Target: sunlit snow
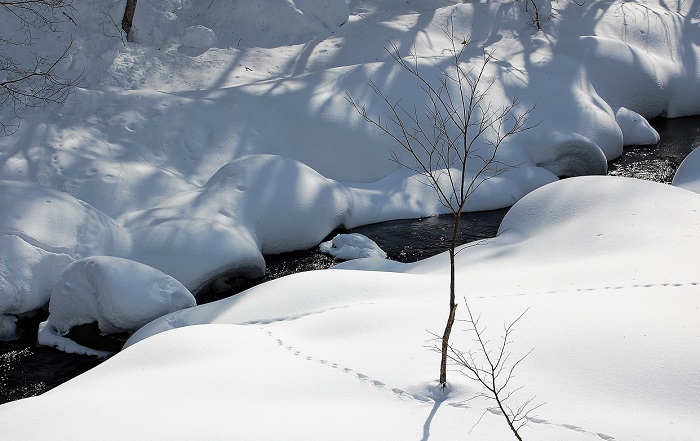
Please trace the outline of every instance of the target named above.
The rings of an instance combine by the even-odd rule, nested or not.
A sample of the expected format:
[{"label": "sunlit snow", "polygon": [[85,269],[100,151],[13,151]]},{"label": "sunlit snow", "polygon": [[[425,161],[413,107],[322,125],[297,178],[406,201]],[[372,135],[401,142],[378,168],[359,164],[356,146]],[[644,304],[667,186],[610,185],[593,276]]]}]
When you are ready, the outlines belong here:
[{"label": "sunlit snow", "polygon": [[[54,34],[35,36],[37,54],[59,54],[72,42],[60,72],[82,81],[63,106],[21,110],[18,130],[0,139],[0,334],[12,339],[17,316],[49,306],[51,315],[42,328],[42,342],[70,351],[83,350],[63,337],[70,327],[95,321],[103,332],[136,331],[123,351],[87,373],[43,395],[0,406],[1,439],[455,439],[502,440],[513,437],[494,403],[479,397],[479,386],[453,369],[446,394],[435,389],[439,358],[431,349],[446,320],[449,258],[444,254],[408,265],[383,259],[354,259],[331,269],[287,276],[214,303],[195,307],[191,294],[221,275],[259,277],[266,271],[263,255],[316,247],[337,228],[448,212],[424,176],[410,170],[412,157],[360,116],[348,98],[391,127],[391,111],[368,82],[430,124],[421,111],[429,102],[411,74],[400,68],[385,49],[392,43],[430,81],[452,69],[450,50],[465,41],[464,66],[480,68],[485,52],[492,57],[480,80],[494,109],[518,101],[511,116],[528,111],[530,129],[508,138],[495,153],[503,172],[482,182],[465,207],[472,211],[510,207],[496,238],[465,246],[457,255],[458,318],[452,344],[469,351],[472,339],[463,320],[467,301],[495,342],[506,325],[525,312],[508,346],[515,360],[533,350],[515,371],[511,405],[541,404],[522,430],[524,439],[557,441],[693,439],[700,431],[700,387],[695,377],[700,361],[700,283],[695,274],[700,251],[700,163],[692,153],[680,167],[673,186],[603,175],[625,145],[656,144],[660,135],[647,123],[651,118],[700,114],[700,11],[696,2],[624,1],[536,2],[553,13],[537,32],[522,2],[343,0],[140,0],[129,39],[118,28],[126,1],[77,0],[72,16]],[[365,237],[349,257],[380,254]],[[342,235],[321,246],[339,251],[354,241]],[[484,164],[472,157],[464,176],[470,181]],[[474,143],[482,158],[494,151],[488,138]],[[12,111],[1,109],[0,118],[12,118]]]}]

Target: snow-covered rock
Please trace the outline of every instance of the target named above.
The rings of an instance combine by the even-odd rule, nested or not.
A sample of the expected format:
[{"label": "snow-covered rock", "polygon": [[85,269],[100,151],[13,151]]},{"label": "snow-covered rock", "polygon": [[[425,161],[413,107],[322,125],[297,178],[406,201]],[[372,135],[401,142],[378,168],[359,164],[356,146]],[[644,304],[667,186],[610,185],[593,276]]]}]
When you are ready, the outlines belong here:
[{"label": "snow-covered rock", "polygon": [[91,351],[79,348],[77,344],[65,341],[64,336],[75,326],[97,322],[101,334],[124,333],[131,333],[150,321],[166,314],[197,305],[194,297],[181,283],[169,276],[151,267],[126,259],[104,256],[81,258],[64,269],[51,292],[49,307],[50,314],[46,322],[41,325],[39,336],[39,344],[55,346],[67,351],[91,353]]},{"label": "snow-covered rock", "polygon": [[374,241],[363,235],[358,233],[352,233],[350,234],[338,234],[329,241],[323,242],[319,245],[319,250],[324,253],[328,254],[339,260],[347,260],[363,258],[374,258],[385,259],[388,255]]},{"label": "snow-covered rock", "polygon": [[623,140],[625,145],[654,145],[658,143],[660,139],[658,132],[654,129],[644,117],[635,112],[623,107],[619,107],[615,113],[615,118],[623,133]]},{"label": "snow-covered rock", "polygon": [[304,164],[282,156],[266,155],[255,155],[241,158],[222,167],[199,190],[183,193],[152,209],[128,214],[121,219],[125,228],[134,238],[134,247],[130,257],[174,276],[194,292],[213,277],[226,273],[250,277],[261,277],[266,269],[263,255],[314,247],[334,229],[343,223],[348,211],[348,200],[345,187],[337,182],[325,178]]}]

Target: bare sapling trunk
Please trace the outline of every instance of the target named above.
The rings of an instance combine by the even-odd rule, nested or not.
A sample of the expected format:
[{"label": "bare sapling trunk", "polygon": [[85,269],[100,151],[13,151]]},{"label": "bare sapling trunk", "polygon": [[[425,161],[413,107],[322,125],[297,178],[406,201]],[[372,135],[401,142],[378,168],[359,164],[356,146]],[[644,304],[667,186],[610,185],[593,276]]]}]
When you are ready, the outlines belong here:
[{"label": "bare sapling trunk", "polygon": [[461,217],[461,213],[457,213],[454,219],[453,226],[452,237],[450,243],[449,255],[450,261],[450,295],[449,312],[447,321],[443,335],[441,339],[441,355],[440,374],[439,383],[444,389],[447,384],[447,366],[450,337],[453,325],[455,321],[457,306],[455,290],[456,286],[455,279],[455,258]]}]

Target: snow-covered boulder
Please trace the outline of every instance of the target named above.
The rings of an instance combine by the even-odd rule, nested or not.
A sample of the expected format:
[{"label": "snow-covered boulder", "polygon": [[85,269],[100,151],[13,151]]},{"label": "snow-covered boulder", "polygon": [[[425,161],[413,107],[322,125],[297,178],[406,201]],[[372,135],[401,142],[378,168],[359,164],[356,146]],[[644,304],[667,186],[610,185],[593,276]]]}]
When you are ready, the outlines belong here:
[{"label": "snow-covered boulder", "polygon": [[619,107],[615,113],[615,118],[622,131],[624,145],[654,145],[658,143],[660,139],[658,132],[654,129],[644,117],[637,113],[624,107]]},{"label": "snow-covered boulder", "polygon": [[97,322],[101,334],[130,333],[156,318],[175,311],[196,306],[196,302],[192,294],[177,280],[149,266],[126,259],[106,256],[97,256],[77,260],[65,268],[52,291],[49,306],[50,314],[46,322],[42,323],[39,335],[39,344],[57,347],[68,352],[92,353],[63,337],[75,326]]},{"label": "snow-covered boulder", "polygon": [[50,291],[63,269],[74,260],[93,255],[125,255],[131,246],[130,236],[115,221],[93,207],[64,193],[36,184],[12,181],[0,181],[0,271],[0,337],[10,338],[14,332],[14,319],[6,317],[36,310],[49,302]]},{"label": "snow-covered boulder", "polygon": [[329,241],[323,242],[319,245],[320,251],[333,257],[340,260],[347,260],[363,258],[374,258],[385,259],[387,255],[374,241],[363,235],[358,233],[350,234],[339,234]]}]

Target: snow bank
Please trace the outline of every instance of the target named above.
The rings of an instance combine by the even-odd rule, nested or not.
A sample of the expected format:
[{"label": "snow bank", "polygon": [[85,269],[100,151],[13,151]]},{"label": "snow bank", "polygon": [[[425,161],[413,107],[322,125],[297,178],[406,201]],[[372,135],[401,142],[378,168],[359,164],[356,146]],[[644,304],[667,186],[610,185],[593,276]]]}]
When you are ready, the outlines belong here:
[{"label": "snow bank", "polygon": [[[108,2],[86,1],[76,6],[73,22],[60,23],[58,33],[35,39],[37,54],[53,54],[59,40],[75,40],[59,69],[69,77],[84,73],[85,81],[62,107],[23,110],[21,127],[14,135],[0,138],[0,179],[40,184],[74,196],[117,220],[90,211],[85,237],[114,237],[115,244],[86,244],[76,218],[74,231],[55,231],[50,238],[32,242],[17,234],[3,234],[0,279],[0,326],[13,328],[11,315],[37,308],[48,301],[48,292],[63,268],[76,258],[109,254],[148,264],[174,277],[195,292],[213,276],[229,272],[256,277],[265,269],[262,254],[316,246],[334,228],[446,212],[431,189],[419,177],[389,161],[392,151],[408,166],[412,158],[364,121],[346,99],[348,94],[374,117],[390,121],[388,106],[366,86],[371,79],[393,100],[401,99],[404,107],[423,109],[428,101],[410,74],[399,68],[382,47],[394,41],[402,57],[414,54],[421,73],[430,80],[445,69],[450,73],[450,39],[442,32],[451,16],[458,34],[468,31],[474,43],[465,49],[465,68],[479,67],[485,49],[493,56],[481,79],[494,109],[518,100],[517,112],[530,110],[531,129],[504,141],[495,159],[508,170],[484,183],[468,202],[468,211],[507,207],[530,192],[563,176],[601,174],[626,143],[653,143],[658,136],[645,120],[659,115],[678,116],[700,112],[700,70],[696,12],[686,3],[673,11],[652,2],[593,2],[580,7],[572,4],[554,5],[556,16],[537,34],[523,18],[521,3],[392,2],[380,0],[349,4],[342,0],[213,1],[140,0],[134,20],[133,43],[122,41],[114,20],[126,2],[117,0]],[[3,203],[4,219],[32,217],[34,205]],[[41,212],[63,222],[70,208]],[[492,152],[487,138],[474,145],[482,156]],[[467,176],[472,179],[482,165],[478,160],[470,162]],[[69,204],[81,217],[86,209],[75,200]]]},{"label": "snow bank", "polygon": [[[384,266],[385,260],[359,259],[342,264],[343,269],[307,272],[278,279],[224,300],[173,313],[147,325],[131,337],[127,348],[97,368],[43,395],[0,406],[3,436],[78,438],[113,420],[115,412],[131,422],[104,433],[108,440],[140,436],[189,436],[216,438],[232,434],[264,440],[284,438],[295,432],[305,439],[409,438],[454,439],[469,430],[476,439],[501,440],[512,436],[493,404],[474,397],[478,386],[452,370],[448,379],[453,387],[447,395],[434,395],[439,357],[425,346],[443,326],[449,283],[447,254],[411,264],[393,263],[393,272],[363,271]],[[540,440],[634,439],[643,441],[692,438],[700,429],[695,411],[700,391],[693,379],[699,355],[687,348],[700,343],[696,313],[700,300],[694,264],[700,256],[700,221],[694,214],[700,207],[700,195],[663,184],[613,177],[583,177],[564,180],[542,187],[518,201],[505,218],[498,237],[462,249],[457,255],[458,299],[466,298],[495,342],[501,328],[527,309],[509,344],[513,359],[535,349],[516,369],[513,387],[524,387],[509,400],[515,407],[535,395],[535,403],[545,403],[523,429],[522,437]],[[465,332],[463,304],[458,310],[453,343],[459,348],[469,349],[473,337]],[[323,414],[323,423],[309,425],[305,416]],[[169,410],[154,420],[152,410],[167,405]],[[171,385],[185,374],[189,380],[176,389]],[[189,418],[194,413],[202,418],[194,428]],[[84,420],[81,410],[89,411],[92,418]],[[103,399],[93,400],[98,389]],[[684,394],[668,394],[682,388]]]},{"label": "snow bank", "polygon": [[339,234],[329,241],[323,242],[319,246],[319,250],[324,253],[328,254],[339,260],[348,260],[362,258],[374,258],[385,259],[387,255],[376,243],[367,237],[358,233],[350,234]]}]

